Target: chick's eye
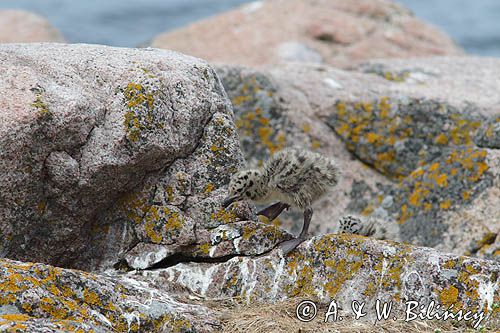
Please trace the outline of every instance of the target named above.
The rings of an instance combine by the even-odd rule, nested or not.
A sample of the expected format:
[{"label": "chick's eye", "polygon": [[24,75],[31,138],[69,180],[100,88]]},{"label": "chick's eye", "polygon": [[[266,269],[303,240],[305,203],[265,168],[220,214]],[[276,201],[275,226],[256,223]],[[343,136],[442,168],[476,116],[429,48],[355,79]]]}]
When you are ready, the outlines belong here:
[{"label": "chick's eye", "polygon": [[250,195],[252,194],[248,191],[244,193],[246,194],[245,195],[248,197],[252,196]]}]

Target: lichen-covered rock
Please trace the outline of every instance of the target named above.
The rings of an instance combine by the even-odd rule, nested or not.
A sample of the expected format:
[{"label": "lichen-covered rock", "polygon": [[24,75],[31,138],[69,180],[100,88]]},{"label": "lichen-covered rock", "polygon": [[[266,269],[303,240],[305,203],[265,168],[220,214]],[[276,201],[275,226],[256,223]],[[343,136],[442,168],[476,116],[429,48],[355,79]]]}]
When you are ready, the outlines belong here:
[{"label": "lichen-covered rock", "polygon": [[138,332],[210,332],[212,327],[217,324],[217,320],[209,309],[200,305],[184,303],[165,293],[145,283],[128,278],[119,279],[87,273],[82,271],[64,269],[41,264],[25,263],[3,259],[0,262],[0,331],[18,332]]},{"label": "lichen-covered rock", "polygon": [[[341,87],[331,87],[336,82],[328,79],[324,72],[313,70],[297,71],[298,67],[284,68],[266,72],[241,67],[219,66],[217,71],[232,102],[243,152],[249,165],[260,165],[274,153],[288,146],[298,146],[334,157],[338,162],[342,175],[336,188],[314,205],[314,215],[310,230],[315,234],[337,231],[336,220],[348,212],[361,211],[366,207],[373,196],[392,183],[371,169],[367,168],[360,162],[353,159],[343,143],[325,122],[317,118],[315,114],[328,107],[334,102],[332,91]],[[285,227],[298,234],[303,219],[302,212],[292,209],[279,217],[274,223]]]},{"label": "lichen-covered rock", "polygon": [[45,18],[33,13],[21,10],[0,10],[0,43],[22,43],[45,42],[64,42],[64,39],[59,31],[50,24]]},{"label": "lichen-covered rock", "polygon": [[[311,229],[314,234],[336,231],[338,217],[353,212],[401,223],[400,239],[420,245],[432,246],[455,253],[499,258],[493,243],[500,224],[498,151],[496,147],[496,131],[500,110],[496,93],[500,88],[500,61],[495,59],[463,57],[373,61],[348,72],[319,65],[282,65],[259,71],[240,67],[220,66],[218,71],[234,107],[236,122],[245,155],[250,163],[258,164],[276,151],[290,145],[297,145],[322,152],[337,159],[344,176],[335,190],[315,206]],[[291,225],[300,226],[301,215],[285,213],[279,219],[293,231],[298,232]]]},{"label": "lichen-covered rock", "polygon": [[456,55],[462,52],[448,37],[437,29],[415,18],[408,10],[389,0],[322,0],[318,1],[290,0],[254,1],[239,8],[171,32],[162,33],[152,41],[152,46],[176,50],[218,63],[252,66],[277,63],[287,61],[322,63],[343,67],[348,67],[366,60],[376,58],[405,58],[413,56],[445,55]]},{"label": "lichen-covered rock", "polygon": [[153,272],[145,271],[141,273],[144,279],[154,279],[158,285],[168,282],[174,282],[199,295],[210,298],[239,297],[246,302],[275,302],[295,297],[317,300],[324,303],[336,300],[340,308],[350,312],[352,301],[365,302],[365,311],[373,310],[376,300],[393,303],[395,308],[401,309],[406,301],[415,300],[424,306],[433,301],[447,308],[453,304],[453,311],[483,312],[485,319],[481,324],[494,328],[500,328],[499,312],[500,292],[500,266],[498,262],[440,253],[430,248],[420,248],[393,242],[380,241],[352,235],[325,235],[316,237],[302,244],[287,257],[282,257],[279,251],[273,251],[269,255],[258,258],[235,258],[220,264],[186,263]]},{"label": "lichen-covered rock", "polygon": [[[149,49],[124,49],[101,46],[53,44],[5,44],[0,47],[1,91],[0,112],[0,254],[9,258],[50,263],[60,266],[86,268],[107,267],[125,257],[131,249],[130,259],[138,264],[137,268],[145,268],[160,261],[170,254],[181,252],[191,255],[224,255],[234,250],[210,250],[211,246],[228,240],[224,236],[219,240],[211,240],[211,233],[218,236],[221,225],[227,225],[228,234],[237,233],[246,240],[250,239],[241,227],[231,222],[256,219],[249,207],[243,204],[229,211],[222,210],[220,204],[229,175],[241,165],[242,159],[230,103],[216,74],[206,62],[171,52]],[[247,245],[239,248],[256,251],[270,249],[284,234],[272,227],[258,240],[258,246]],[[146,265],[139,258],[151,258]]]}]

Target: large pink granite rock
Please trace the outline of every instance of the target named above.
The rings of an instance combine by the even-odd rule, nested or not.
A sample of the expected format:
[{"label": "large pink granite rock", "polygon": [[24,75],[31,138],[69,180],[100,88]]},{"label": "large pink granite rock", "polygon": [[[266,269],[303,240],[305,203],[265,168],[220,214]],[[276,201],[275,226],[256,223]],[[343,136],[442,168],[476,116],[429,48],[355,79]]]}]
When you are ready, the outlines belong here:
[{"label": "large pink granite rock", "polygon": [[409,11],[389,0],[306,0],[269,0],[254,2],[235,10],[198,22],[177,30],[163,33],[152,40],[152,46],[162,48],[171,49],[203,58],[211,62],[252,66],[277,63],[284,61],[294,61],[323,63],[343,67],[350,66],[371,58],[404,58],[413,56],[446,55],[455,55],[463,52],[447,36],[436,28],[415,18]]},{"label": "large pink granite rock", "polygon": [[242,158],[229,100],[214,70],[204,61],[169,51],[148,49],[128,49],[89,45],[39,44],[5,44],[0,46],[0,94],[0,256],[49,263],[65,267],[94,268],[99,265],[108,268],[121,259],[126,260],[133,268],[147,268],[173,254],[207,257],[215,257],[241,253],[258,254],[274,246],[285,234],[272,226],[263,226],[254,221],[247,205],[243,204],[233,211],[224,211],[220,204],[226,192],[224,187],[233,171],[241,165]]},{"label": "large pink granite rock", "polygon": [[[319,234],[337,231],[338,217],[352,212],[375,217],[400,225],[400,236],[402,240],[460,254],[500,258],[500,244],[493,242],[500,231],[500,152],[498,148],[500,116],[500,102],[497,92],[500,88],[500,60],[491,58],[455,57],[437,57],[405,60],[375,60],[348,71],[321,65],[291,64],[270,66],[264,70],[227,66],[219,67],[218,72],[233,103],[237,126],[246,158],[250,164],[259,164],[270,155],[286,146],[301,146],[336,158],[343,173],[340,183],[330,194],[315,204],[311,232]],[[300,211],[283,213],[278,220],[296,234],[302,222]]]},{"label": "large pink granite rock", "polygon": [[0,10],[0,43],[20,43],[43,42],[64,42],[64,39],[61,33],[44,18],[36,14],[21,10]]}]

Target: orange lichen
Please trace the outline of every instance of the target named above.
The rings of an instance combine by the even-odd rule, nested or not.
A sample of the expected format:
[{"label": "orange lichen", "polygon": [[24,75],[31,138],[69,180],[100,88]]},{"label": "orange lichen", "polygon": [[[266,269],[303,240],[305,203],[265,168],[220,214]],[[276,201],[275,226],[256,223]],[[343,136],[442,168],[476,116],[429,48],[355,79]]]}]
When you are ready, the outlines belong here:
[{"label": "orange lichen", "polygon": [[206,185],[205,188],[204,193],[207,194],[211,193],[213,190],[215,186],[211,183],[210,183]]},{"label": "orange lichen", "polygon": [[451,201],[452,200],[447,199],[445,200],[440,203],[440,207],[441,209],[445,209],[446,210],[450,208],[452,204]]},{"label": "orange lichen", "polygon": [[231,223],[236,221],[236,215],[231,211],[227,211],[223,208],[220,209],[214,213],[211,214],[211,218],[220,222],[222,222],[226,224]]},{"label": "orange lichen", "polygon": [[434,141],[436,144],[443,145],[447,145],[449,142],[448,138],[445,134],[441,133],[436,137]]},{"label": "orange lichen", "polygon": [[453,305],[457,302],[458,298],[458,289],[451,285],[443,289],[439,295],[441,304],[445,306],[449,306]]}]

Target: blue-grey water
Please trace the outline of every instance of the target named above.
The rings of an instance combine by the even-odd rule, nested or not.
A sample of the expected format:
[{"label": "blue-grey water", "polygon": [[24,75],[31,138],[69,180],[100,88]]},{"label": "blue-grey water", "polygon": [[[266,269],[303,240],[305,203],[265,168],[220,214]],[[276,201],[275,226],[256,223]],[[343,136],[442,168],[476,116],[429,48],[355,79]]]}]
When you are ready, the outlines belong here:
[{"label": "blue-grey water", "polygon": [[[143,44],[159,33],[176,28],[251,1],[252,0],[145,0],[139,1],[111,0],[0,0],[0,8],[19,8],[36,12],[48,18],[64,35],[69,42],[93,43],[131,47]],[[439,27],[446,32],[460,45],[472,54],[500,56],[500,0],[397,0],[412,10],[419,17]]]}]

